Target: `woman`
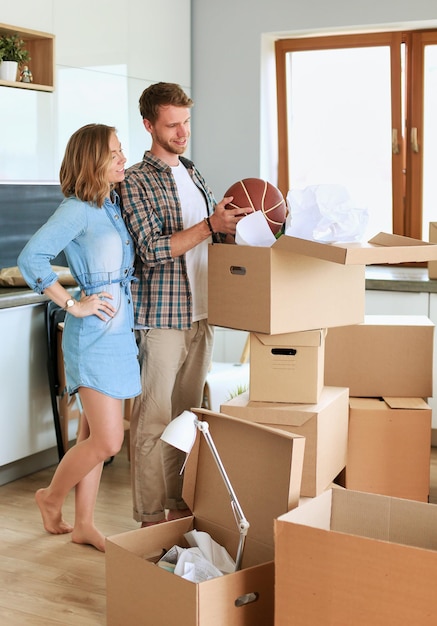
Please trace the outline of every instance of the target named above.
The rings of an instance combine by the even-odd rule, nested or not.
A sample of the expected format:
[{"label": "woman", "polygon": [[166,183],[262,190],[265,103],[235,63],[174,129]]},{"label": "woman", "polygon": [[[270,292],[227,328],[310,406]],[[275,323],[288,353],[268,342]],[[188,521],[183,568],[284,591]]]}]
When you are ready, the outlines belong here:
[{"label": "woman", "polygon": [[[39,293],[43,293],[66,310],[63,338],[63,349],[68,393],[78,392],[83,408],[76,445],[69,449],[59,464],[49,486],[36,492],[35,498],[41,513],[45,529],[52,534],[72,533],[72,542],[92,545],[99,550],[105,551],[105,537],[94,525],[94,511],[104,460],[120,451],[124,436],[122,407],[123,399],[138,395],[141,390],[130,288],[133,272],[134,250],[132,241],[121,217],[118,197],[113,187],[124,179],[125,158],[114,127],[98,124],[90,124],[77,130],[69,140],[60,170],[60,184],[65,198],[56,211],[25,246],[18,259],[19,268],[30,287]],[[76,299],[59,283],[50,263],[63,249],[71,272],[81,289],[80,298]],[[66,495],[75,486],[75,518],[73,527],[63,519],[62,508]]]}]

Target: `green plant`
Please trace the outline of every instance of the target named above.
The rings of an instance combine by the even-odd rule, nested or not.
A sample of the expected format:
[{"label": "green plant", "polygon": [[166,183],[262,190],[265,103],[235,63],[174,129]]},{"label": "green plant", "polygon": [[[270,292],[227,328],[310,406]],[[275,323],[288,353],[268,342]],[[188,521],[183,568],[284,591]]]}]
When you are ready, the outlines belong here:
[{"label": "green plant", "polygon": [[248,385],[244,384],[238,384],[235,388],[234,390],[229,390],[228,395],[227,401],[229,401],[238,396],[248,391]]},{"label": "green plant", "polygon": [[20,65],[28,62],[31,58],[23,40],[16,34],[10,35],[4,34],[0,36],[0,60],[7,61],[15,61]]}]

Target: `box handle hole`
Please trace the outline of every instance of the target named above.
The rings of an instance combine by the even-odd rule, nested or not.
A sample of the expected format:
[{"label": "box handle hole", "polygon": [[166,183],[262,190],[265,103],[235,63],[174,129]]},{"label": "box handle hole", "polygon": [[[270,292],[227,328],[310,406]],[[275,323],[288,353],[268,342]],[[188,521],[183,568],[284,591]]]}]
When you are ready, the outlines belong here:
[{"label": "box handle hole", "polygon": [[244,606],[246,605],[257,601],[260,595],[256,592],[252,592],[238,597],[235,601],[235,606],[238,607]]},{"label": "box handle hole", "polygon": [[292,348],[272,348],[271,353],[274,355],[295,356],[297,354],[297,350]]},{"label": "box handle hole", "polygon": [[230,269],[231,274],[238,275],[245,275],[246,273],[246,268],[242,266],[231,266]]}]

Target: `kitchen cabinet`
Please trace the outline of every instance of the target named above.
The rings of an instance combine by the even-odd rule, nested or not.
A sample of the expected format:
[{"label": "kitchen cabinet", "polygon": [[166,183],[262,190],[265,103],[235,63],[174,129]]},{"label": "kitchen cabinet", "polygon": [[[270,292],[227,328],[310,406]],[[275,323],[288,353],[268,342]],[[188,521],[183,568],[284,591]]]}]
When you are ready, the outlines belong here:
[{"label": "kitchen cabinet", "polygon": [[235,363],[239,363],[245,348],[246,342],[249,336],[249,332],[221,327],[215,327],[214,334],[214,345],[212,359],[214,362]]},{"label": "kitchen cabinet", "polygon": [[[55,432],[47,370],[47,352],[45,322],[45,302],[34,304],[25,304],[17,306],[6,306],[0,309],[0,424],[2,436],[0,440],[0,485],[58,462]],[[74,440],[78,425],[76,419],[69,423],[69,440]]]},{"label": "kitchen cabinet", "polygon": [[0,439],[0,467],[56,445],[47,374],[47,352],[45,338],[44,304],[0,309],[0,342],[1,348],[0,368],[1,384],[0,405],[0,417],[2,437]]},{"label": "kitchen cabinet", "polygon": [[421,292],[386,291],[382,290],[366,290],[365,307],[365,314],[370,315],[429,315],[429,294]]},{"label": "kitchen cabinet", "polygon": [[[433,398],[429,398],[428,402],[432,409],[433,414],[432,423],[433,429],[437,429],[437,294],[433,293],[429,293],[429,317],[436,327],[434,331],[434,343],[433,366]],[[437,435],[434,442],[434,436],[433,439],[433,445],[437,445]]]}]

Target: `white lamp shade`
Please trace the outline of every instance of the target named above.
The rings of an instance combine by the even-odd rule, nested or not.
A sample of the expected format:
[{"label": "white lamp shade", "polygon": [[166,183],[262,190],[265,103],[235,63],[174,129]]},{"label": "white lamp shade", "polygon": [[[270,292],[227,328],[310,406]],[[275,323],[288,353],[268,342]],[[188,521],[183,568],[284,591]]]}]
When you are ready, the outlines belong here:
[{"label": "white lamp shade", "polygon": [[184,411],[182,414],[172,420],[167,426],[161,436],[161,440],[174,447],[186,453],[190,452],[194,444],[197,430],[196,425],[197,417],[192,411]]}]

